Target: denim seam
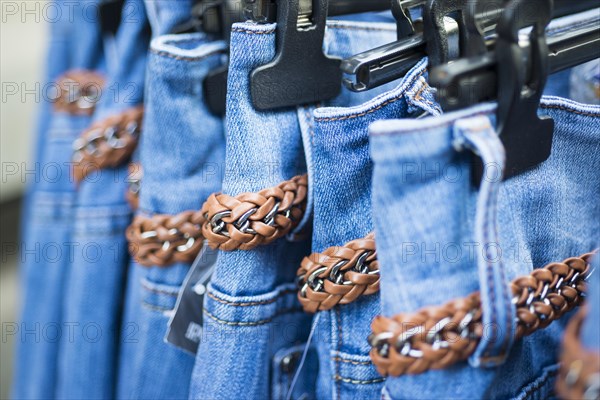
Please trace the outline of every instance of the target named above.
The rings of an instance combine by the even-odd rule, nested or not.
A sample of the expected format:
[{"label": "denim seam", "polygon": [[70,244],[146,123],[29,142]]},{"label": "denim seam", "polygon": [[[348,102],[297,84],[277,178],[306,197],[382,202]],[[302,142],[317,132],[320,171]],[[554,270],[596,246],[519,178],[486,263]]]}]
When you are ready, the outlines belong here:
[{"label": "denim seam", "polygon": [[343,358],[338,356],[335,356],[330,358],[334,361],[335,361],[352,364],[355,365],[373,365],[372,361],[357,361]]},{"label": "denim seam", "polygon": [[[439,128],[452,126],[456,121],[445,121],[443,122],[435,125],[427,126],[426,130],[433,130]],[[487,111],[480,111],[482,112],[477,112],[472,114],[468,114],[463,116],[460,117],[462,118],[469,118],[483,115],[486,116],[490,113]],[[370,133],[375,136],[389,136],[394,135],[400,133],[404,134],[406,132],[404,131],[400,131],[402,132],[398,132],[388,133],[389,132],[379,134],[375,132]]]},{"label": "denim seam", "polygon": [[158,294],[166,295],[172,297],[177,297],[178,293],[169,292],[165,290],[150,287],[148,282],[146,282],[142,280],[141,283],[142,288],[150,292]]},{"label": "denim seam", "polygon": [[[400,100],[404,98],[404,93],[399,93],[398,96],[387,100],[377,106],[362,112],[355,114],[347,115],[339,117],[316,117],[314,121],[321,122],[328,122],[345,120],[357,118],[362,117],[377,111],[390,104]],[[423,76],[426,71],[427,70],[423,70],[410,81],[407,86],[413,85],[421,76]]]},{"label": "denim seam", "polygon": [[[494,185],[492,189],[494,191],[488,195],[485,205],[485,218],[483,222],[484,229],[484,243],[489,243],[489,239],[490,229],[488,229],[491,220],[492,229],[494,233],[494,237],[497,238],[497,225],[496,214],[498,185]],[[486,262],[486,275],[490,293],[492,326],[496,326],[497,316],[495,305],[496,301],[496,289],[493,274],[493,266],[489,259]],[[487,342],[486,346],[483,350],[483,357],[489,361],[498,358],[502,358],[508,346],[511,333],[507,333],[504,337],[500,350],[500,354],[490,358],[488,355],[490,351],[490,346],[494,344],[494,341]],[[484,139],[491,137],[487,125],[483,124],[475,127],[461,128],[466,132],[483,135]],[[507,299],[507,289],[506,285],[502,285],[501,291],[507,313],[506,322],[507,327],[511,327],[511,304]],[[500,267],[500,278],[504,283],[506,280],[504,268]],[[471,146],[478,147],[477,145],[467,138]],[[485,140],[482,145],[487,146]],[[493,149],[489,149],[493,154]]]},{"label": "denim seam", "polygon": [[[500,268],[500,277],[503,284],[501,286],[501,290],[504,302],[506,313],[506,318],[505,322],[507,327],[510,329],[512,320],[511,316],[512,314],[512,305],[506,282],[505,268],[501,265]],[[493,224],[494,239],[499,241],[497,222],[497,212],[498,194],[500,186],[495,184],[493,202],[493,209],[490,211]],[[500,357],[504,357],[504,355],[508,350],[510,338],[513,332],[507,332],[504,338],[500,352]],[[490,132],[486,130],[484,134],[490,137]],[[492,201],[490,197],[490,201]]]},{"label": "denim seam", "polygon": [[141,303],[143,307],[147,308],[154,311],[159,311],[163,312],[168,311],[172,311],[173,309],[174,308],[167,307],[163,307],[154,305],[145,301],[142,301]]},{"label": "denim seam", "polygon": [[563,106],[556,105],[542,104],[541,103],[540,108],[557,109],[570,112],[576,114],[593,117],[600,117],[600,113],[586,112],[578,110],[574,110],[574,109]]},{"label": "denim seam", "polygon": [[177,60],[184,61],[200,61],[215,55],[221,54],[225,53],[223,49],[219,49],[197,57],[188,56],[174,55],[162,50],[158,50],[150,49],[150,52],[158,56],[165,57]]},{"label": "denim seam", "polygon": [[367,384],[371,384],[380,383],[385,381],[385,378],[380,378],[369,380],[360,380],[343,377],[338,374],[334,375],[334,379],[337,383],[342,382],[354,384],[360,384],[362,385]]},{"label": "denim seam", "polygon": [[205,308],[203,308],[203,312],[209,317],[214,320],[222,324],[232,326],[255,326],[264,325],[268,323],[273,321],[276,317],[288,314],[299,312],[303,312],[303,309],[299,308],[291,308],[282,310],[276,313],[270,317],[265,319],[253,322],[241,322],[229,321],[221,319],[217,317],[211,313]]},{"label": "denim seam", "polygon": [[530,399],[533,394],[543,385],[550,379],[557,375],[558,369],[559,364],[555,364],[548,367],[544,368],[542,374],[535,379],[529,384],[525,386],[525,390],[518,395],[517,399],[520,398],[521,400]]},{"label": "denim seam", "polygon": [[421,86],[413,96],[411,103],[423,109],[421,103],[429,106],[440,113],[443,113],[439,105],[430,100],[424,99],[422,96],[423,92],[430,87],[422,76],[422,74],[416,78],[418,78],[418,84]]},{"label": "denim seam", "polygon": [[296,292],[296,290],[290,289],[282,290],[278,295],[271,299],[261,301],[247,302],[233,302],[226,300],[220,298],[215,295],[209,291],[207,292],[207,296],[216,301],[222,304],[230,305],[231,306],[244,307],[261,305],[265,305],[275,303],[283,297]]},{"label": "denim seam", "polygon": [[260,35],[271,34],[275,32],[277,30],[275,29],[264,31],[256,31],[240,28],[233,28],[232,27],[231,32],[243,33],[250,34],[256,34]]}]

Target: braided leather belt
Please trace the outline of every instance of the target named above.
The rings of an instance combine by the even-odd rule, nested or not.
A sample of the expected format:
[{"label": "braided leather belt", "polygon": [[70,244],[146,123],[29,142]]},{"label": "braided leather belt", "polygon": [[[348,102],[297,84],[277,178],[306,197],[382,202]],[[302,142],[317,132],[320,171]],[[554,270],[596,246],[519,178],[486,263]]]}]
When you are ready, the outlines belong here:
[{"label": "braided leather belt", "polygon": [[586,308],[582,308],[571,320],[567,326],[563,342],[560,367],[556,384],[556,390],[561,399],[600,399],[600,353],[588,349],[584,349],[580,341],[580,330],[587,311]]},{"label": "braided leather belt", "polygon": [[66,112],[73,115],[92,115],[96,104],[99,100],[101,96],[102,88],[105,82],[103,76],[93,71],[81,70],[75,70],[67,72],[56,81],[60,91],[57,97],[52,100],[54,103],[54,110],[59,111]]},{"label": "braided leather belt", "polygon": [[220,194],[212,194],[200,210],[183,212],[174,216],[170,215],[136,216],[126,232],[131,254],[139,264],[146,266],[166,266],[176,262],[191,262],[199,252],[204,238],[210,247],[226,251],[239,250],[249,250],[261,245],[266,245],[284,236],[300,222],[306,207],[307,175],[297,176],[274,187],[255,193],[245,193],[235,196]]},{"label": "braided leather belt", "polygon": [[[442,306],[430,306],[411,314],[399,314],[391,318],[379,316],[374,319],[371,326],[373,332],[368,339],[371,346],[370,357],[382,376],[399,376],[405,374],[419,374],[432,369],[442,369],[468,358],[474,351],[483,333],[481,304],[479,293],[473,293],[465,298],[453,300]],[[588,253],[578,257],[569,258],[560,263],[551,263],[540,269],[536,269],[529,275],[517,278],[512,283],[513,303],[516,304],[518,322],[516,334],[517,339],[530,334],[549,325],[582,302],[585,289],[585,280],[590,273],[589,261],[595,253]]]},{"label": "braided leather belt", "polygon": [[104,168],[117,167],[129,159],[136,148],[141,128],[143,113],[143,107],[139,106],[125,111],[120,114],[107,118],[94,124],[73,142],[73,173],[75,179],[78,183],[91,173]]},{"label": "braided leather belt", "polygon": [[207,221],[202,227],[202,231],[210,246],[226,251],[239,250],[249,250],[260,245],[266,245],[284,236],[299,223],[305,212],[308,181],[307,175],[297,176],[274,187],[262,190],[257,193],[244,193],[234,197],[223,194],[212,194],[204,204],[202,211]]},{"label": "braided leather belt", "polygon": [[371,233],[364,238],[351,241],[342,246],[330,247],[322,253],[314,253],[304,258],[297,272],[297,282],[299,287],[298,298],[306,312],[313,313],[319,310],[328,310],[339,304],[347,304],[352,302],[362,295],[368,295],[378,292],[380,279],[379,270],[379,264],[377,258],[374,233]]}]

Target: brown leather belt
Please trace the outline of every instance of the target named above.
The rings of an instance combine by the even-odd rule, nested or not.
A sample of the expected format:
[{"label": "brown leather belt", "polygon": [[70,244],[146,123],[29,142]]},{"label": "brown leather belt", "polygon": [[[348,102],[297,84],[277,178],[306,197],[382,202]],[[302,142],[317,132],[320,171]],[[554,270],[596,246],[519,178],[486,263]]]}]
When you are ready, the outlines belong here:
[{"label": "brown leather belt", "polygon": [[299,288],[298,297],[305,311],[311,313],[328,310],[339,304],[347,304],[355,300],[362,295],[369,295],[379,291],[379,266],[376,253],[374,232],[364,238],[351,241],[342,246],[331,247],[320,253],[314,253],[304,258],[297,272],[297,281]]},{"label": "brown leather belt", "polygon": [[[443,369],[468,358],[474,351],[483,333],[481,304],[479,293],[474,293],[464,298],[454,300],[442,306],[433,306],[424,308],[414,313],[403,313],[390,318],[379,316],[374,319],[371,326],[373,333],[368,337],[371,345],[370,357],[382,376],[398,376],[406,374],[419,374],[432,369]],[[589,260],[595,253],[588,253],[578,257],[568,258],[562,262],[549,264],[513,281],[511,285],[518,320],[516,339],[521,338],[547,326],[581,303],[585,289],[585,280],[590,272]]]},{"label": "brown leather belt", "polygon": [[103,76],[96,72],[85,70],[73,70],[67,72],[57,79],[57,83],[59,91],[58,96],[52,100],[56,111],[65,112],[74,115],[92,115],[96,104],[100,99],[105,81]]},{"label": "brown leather belt", "polygon": [[126,194],[126,199],[132,210],[132,211],[136,211],[139,207],[139,196],[141,188],[141,182],[143,175],[143,171],[140,163],[133,162],[128,165],[128,171],[127,182],[128,186]]},{"label": "brown leather belt", "polygon": [[265,189],[257,193],[243,193],[236,196],[230,196],[222,194],[212,194],[200,210],[186,211],[176,215],[137,215],[125,234],[130,244],[130,252],[138,263],[145,266],[167,266],[175,262],[191,262],[199,252],[204,238],[210,247],[226,251],[239,250],[250,250],[258,246],[268,244],[290,232],[302,219],[306,206],[307,184],[307,175],[295,177],[272,188]]},{"label": "brown leather belt", "polygon": [[139,106],[128,110],[95,123],[85,131],[81,135],[73,144],[74,153],[72,158],[73,164],[73,176],[78,183],[92,172],[121,165],[129,160],[137,145],[141,129],[143,114],[143,107]]},{"label": "brown leather belt", "polygon": [[587,313],[587,309],[582,307],[569,323],[565,331],[561,356],[561,362],[556,384],[556,390],[561,399],[600,399],[600,353],[591,349],[585,349],[580,342],[580,331],[585,317]]}]

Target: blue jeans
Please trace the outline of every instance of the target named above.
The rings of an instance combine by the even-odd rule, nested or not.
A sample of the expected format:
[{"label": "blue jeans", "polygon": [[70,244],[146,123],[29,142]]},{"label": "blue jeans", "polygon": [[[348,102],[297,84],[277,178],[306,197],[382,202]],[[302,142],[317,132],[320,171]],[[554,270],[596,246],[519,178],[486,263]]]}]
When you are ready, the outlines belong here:
[{"label": "blue jeans", "polygon": [[[202,82],[207,73],[221,64],[225,43],[211,41],[203,34],[160,36],[152,40],[148,64],[146,90],[144,129],[139,150],[143,174],[139,213],[149,215],[154,213],[175,214],[187,210],[199,209],[211,193],[219,191],[222,179],[221,169],[225,150],[222,120],[210,114],[202,99]],[[189,268],[189,264],[178,263],[165,267],[145,267],[132,263],[129,267],[129,272],[120,347],[117,398],[187,398],[194,357],[164,342],[169,316],[174,307],[179,288]]]},{"label": "blue jeans", "polygon": [[586,319],[582,327],[581,338],[583,346],[590,351],[600,353],[600,330],[598,327],[600,324],[600,273],[600,258],[597,254],[592,261],[592,268],[595,268],[595,271],[589,279],[588,288],[589,295],[586,300],[588,309]]},{"label": "blue jeans", "polygon": [[[313,238],[313,246],[323,246],[324,232],[316,233],[331,222],[322,210],[325,199],[318,190],[321,171],[335,168],[368,177],[366,121],[361,132],[361,118],[348,120],[344,128],[352,133],[338,129],[322,133],[322,139],[330,148],[321,150],[320,134],[312,106],[272,112],[256,112],[252,106],[249,88],[249,76],[252,69],[269,61],[275,56],[275,24],[260,25],[245,23],[234,25],[232,30],[227,102],[227,153],[223,192],[230,195],[261,190],[308,171],[310,198],[304,220],[288,238],[250,251],[220,252],[216,268],[204,302],[204,332],[196,358],[190,393],[191,399],[268,398],[285,398],[297,369],[310,327],[310,316],[303,313],[296,297],[295,274],[302,257],[310,253],[310,241],[302,238],[314,206],[316,232]],[[395,40],[395,24],[348,22],[329,22],[324,47],[327,54],[343,57]],[[326,360],[318,365],[316,346],[314,342],[293,391],[292,399],[305,395],[314,399],[317,369],[327,365],[331,356],[328,349],[318,353]],[[368,218],[353,215],[343,228],[329,229],[332,244],[341,244],[337,235],[349,226],[348,238],[370,230]],[[354,94],[344,90],[339,97],[327,103],[333,107],[348,107],[365,102],[387,87],[383,87],[374,92]],[[329,398],[334,375],[328,367],[319,373],[323,382],[318,398]],[[355,207],[354,198],[343,198],[331,205],[348,217],[345,210]],[[333,164],[312,163],[312,159],[327,154]],[[332,149],[344,137],[348,140],[344,150]],[[368,199],[368,179],[359,201]],[[344,112],[345,108],[332,108],[330,112]],[[289,358],[296,360],[290,368]],[[357,210],[368,206],[361,203]],[[349,155],[360,150],[360,155]]]},{"label": "blue jeans", "polygon": [[[12,394],[14,398],[42,399],[55,396],[59,344],[63,337],[69,335],[69,327],[64,324],[62,304],[66,280],[74,254],[77,250],[72,240],[73,215],[75,199],[75,184],[70,177],[69,164],[72,152],[72,142],[90,122],[90,117],[73,115],[54,111],[51,105],[44,101],[39,121],[34,166],[27,169],[35,169],[35,179],[29,181],[24,210],[23,233],[21,248],[21,281],[23,292],[21,313],[15,359],[16,363]],[[83,10],[93,2],[82,2],[75,4],[64,1],[54,1],[55,5],[61,9],[60,16],[51,26],[46,77],[49,82],[55,81],[61,74],[70,69],[98,70],[103,68],[102,38],[99,33],[97,21],[85,18]]]},{"label": "blue jeans", "polygon": [[147,14],[152,28],[153,37],[169,34],[178,25],[186,22],[190,19],[192,6],[196,3],[192,0],[179,0],[175,3],[170,0],[144,0],[146,5]]},{"label": "blue jeans", "polygon": [[[328,247],[341,245],[351,240],[361,238],[373,231],[371,196],[371,185],[372,165],[369,155],[369,126],[373,121],[398,117],[414,117],[426,112],[436,115],[441,112],[433,97],[433,89],[426,84],[426,60],[423,60],[403,79],[397,87],[359,106],[344,108],[319,108],[314,113],[314,124],[310,130],[312,151],[314,211],[313,251],[321,252]],[[381,312],[379,294],[361,297],[349,304],[339,305],[329,311],[320,312],[318,330],[319,371],[318,398],[375,398],[380,396],[384,379],[377,373],[368,356],[369,348],[366,339],[370,332],[370,320]]]},{"label": "blue jeans", "polygon": [[[78,186],[77,191],[72,238],[77,247],[65,287],[63,321],[73,324],[76,335],[62,337],[59,361],[58,398],[114,398],[121,313],[125,275],[129,259],[124,232],[130,221],[131,211],[125,199],[127,164],[117,168],[103,169],[86,177]],[[150,33],[142,0],[127,0],[124,5],[123,20],[115,37],[105,37],[106,59],[106,82],[104,95],[95,110],[94,121],[99,121],[142,103],[146,57]]]},{"label": "blue jeans", "polygon": [[[441,305],[454,298],[463,297],[475,291],[481,291],[484,326],[497,327],[496,334],[485,335],[469,364],[463,362],[446,369],[386,379],[385,397],[396,399],[434,398],[548,398],[552,392],[558,348],[565,319],[511,344],[511,337],[514,332],[514,314],[508,282],[548,263],[583,254],[597,247],[600,236],[600,204],[589,199],[598,198],[600,157],[597,152],[585,150],[598,146],[600,107],[584,105],[556,97],[545,97],[542,102],[540,112],[551,116],[556,123],[551,157],[535,169],[506,181],[500,181],[498,173],[504,162],[503,149],[494,131],[496,104],[485,104],[442,116],[420,120],[393,120],[377,122],[371,126],[371,155],[375,164],[373,182],[373,213],[381,271],[381,290],[382,312],[385,316],[414,311],[428,305]],[[470,184],[471,155],[470,148],[477,150],[489,169],[478,191]]]}]

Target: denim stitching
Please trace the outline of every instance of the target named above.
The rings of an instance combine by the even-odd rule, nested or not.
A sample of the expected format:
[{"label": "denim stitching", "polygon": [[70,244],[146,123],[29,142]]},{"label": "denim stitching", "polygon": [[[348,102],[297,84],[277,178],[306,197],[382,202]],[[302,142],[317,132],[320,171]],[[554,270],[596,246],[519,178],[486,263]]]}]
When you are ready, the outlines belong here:
[{"label": "denim stitching", "polygon": [[200,61],[215,55],[223,54],[225,53],[224,49],[219,49],[197,57],[177,55],[173,55],[172,53],[167,52],[163,50],[158,50],[150,49],[151,53],[156,55],[182,61]]},{"label": "denim stitching", "polygon": [[332,360],[355,365],[373,365],[372,361],[357,361],[343,358],[338,356],[333,356],[335,357],[331,357]]},{"label": "denim stitching", "polygon": [[243,307],[272,304],[277,301],[281,298],[292,293],[296,293],[296,290],[291,289],[287,289],[282,291],[272,299],[260,301],[248,302],[234,302],[222,299],[218,297],[214,294],[209,291],[207,292],[207,296],[216,301],[222,304],[230,305],[231,306]]},{"label": "denim stitching", "polygon": [[559,364],[554,364],[554,365],[544,368],[542,375],[538,376],[533,382],[525,386],[525,390],[517,397],[515,399],[523,400],[530,399],[532,395],[546,383],[550,379],[557,375]]},{"label": "denim stitching", "polygon": [[334,379],[337,383],[342,382],[354,384],[371,384],[383,382],[385,381],[385,378],[380,378],[369,380],[359,380],[343,377],[338,374],[334,375]]},{"label": "denim stitching", "polygon": [[548,104],[541,104],[539,108],[558,109],[576,114],[587,116],[596,117],[600,117],[600,113],[587,112],[573,109],[565,106]]},{"label": "denim stitching", "polygon": [[231,32],[241,33],[252,34],[257,34],[262,35],[275,33],[276,29],[274,29],[266,31],[254,31],[246,29],[240,28],[233,28],[232,27]]},{"label": "denim stitching", "polygon": [[142,306],[149,309],[153,311],[157,311],[162,312],[171,311],[174,309],[173,308],[157,306],[149,303],[145,301],[142,301]]},{"label": "denim stitching", "polygon": [[[502,284],[501,288],[506,314],[506,325],[509,330],[514,325],[511,317],[512,315],[512,296],[508,289],[507,280],[505,272],[505,268],[501,264],[500,273],[500,277]],[[494,211],[493,218],[494,236],[497,243],[499,243],[499,238],[497,220],[498,211],[497,213],[499,191],[501,182],[500,182],[495,186],[494,203]],[[510,339],[512,335],[512,330],[505,335],[501,350],[501,354],[505,354],[508,349]],[[496,141],[497,151],[505,151],[500,141]],[[497,136],[488,130],[487,135],[493,139],[497,139]]]},{"label": "denim stitching", "polygon": [[[317,122],[328,122],[345,120],[352,119],[365,116],[381,109],[387,105],[395,102],[400,100],[404,98],[405,93],[400,93],[395,97],[387,100],[379,105],[365,111],[355,114],[348,115],[339,117],[316,117],[315,120]],[[407,86],[413,85],[427,70],[423,70],[408,83]]]},{"label": "denim stitching", "polygon": [[[497,195],[499,188],[499,184],[494,184],[491,188],[485,204],[485,218],[483,223],[484,239],[484,243],[489,243],[490,225],[491,220],[492,237],[498,238],[496,213],[497,205]],[[481,134],[484,140],[479,146],[470,138],[466,134],[465,137],[471,146],[490,151],[494,154],[494,150],[493,146],[500,144],[495,142],[496,137],[492,136],[489,131],[489,127],[482,125],[481,126],[463,129],[470,133]],[[486,269],[487,281],[490,291],[490,300],[492,304],[492,324],[496,326],[497,317],[495,305],[496,301],[496,288],[494,283],[493,270],[493,266],[488,257],[486,261]],[[512,313],[510,300],[508,298],[506,285],[501,285],[502,298],[507,312],[506,321],[507,327],[511,327],[511,319],[510,317]],[[507,333],[504,337],[500,351],[500,357],[504,354],[508,346],[508,342],[511,334]],[[489,352],[489,348],[494,342],[488,342],[483,352],[484,358]],[[504,282],[506,278],[504,272],[504,268],[500,265],[500,279]],[[503,151],[502,147],[495,150]],[[482,154],[483,159],[486,154]]]},{"label": "denim stitching", "polygon": [[241,322],[229,321],[221,319],[212,314],[205,308],[203,308],[203,312],[209,317],[214,320],[222,324],[232,326],[255,326],[264,325],[268,323],[273,321],[276,317],[284,315],[304,311],[300,308],[293,308],[281,310],[280,312],[276,313],[271,317],[261,320],[254,322]]},{"label": "denim stitching", "polygon": [[145,280],[142,279],[140,282],[141,286],[146,290],[153,293],[165,295],[172,297],[176,297],[178,296],[178,292],[176,293],[167,291],[167,290],[155,288],[151,287],[149,282]]}]

